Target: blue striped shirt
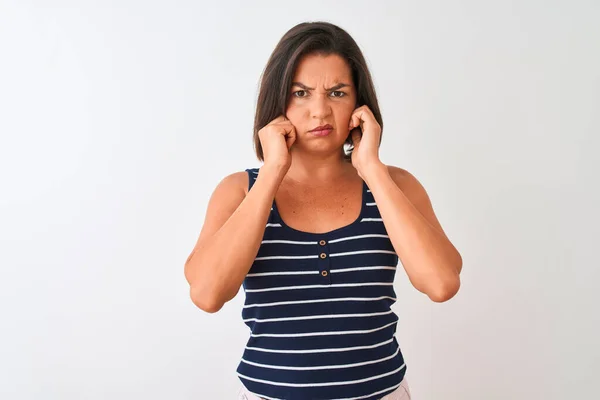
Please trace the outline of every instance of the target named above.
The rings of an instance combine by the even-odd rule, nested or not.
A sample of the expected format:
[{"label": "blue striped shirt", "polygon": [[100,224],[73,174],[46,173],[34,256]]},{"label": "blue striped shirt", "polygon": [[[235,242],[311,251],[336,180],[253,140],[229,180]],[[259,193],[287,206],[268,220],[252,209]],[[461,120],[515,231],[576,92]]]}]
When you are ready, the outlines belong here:
[{"label": "blue striped shirt", "polygon": [[[259,251],[243,283],[246,298],[242,313],[243,321],[250,329],[250,336],[237,369],[237,373],[243,385],[251,392],[264,399],[306,400],[313,399],[347,399],[376,400],[394,391],[400,384],[406,372],[406,366],[395,335],[398,316],[390,309],[396,298],[393,284],[398,260],[371,192],[363,180],[362,205],[359,217],[347,226],[322,234],[303,232],[287,226],[280,216],[274,201]],[[247,169],[250,190],[259,174],[259,168]]]}]

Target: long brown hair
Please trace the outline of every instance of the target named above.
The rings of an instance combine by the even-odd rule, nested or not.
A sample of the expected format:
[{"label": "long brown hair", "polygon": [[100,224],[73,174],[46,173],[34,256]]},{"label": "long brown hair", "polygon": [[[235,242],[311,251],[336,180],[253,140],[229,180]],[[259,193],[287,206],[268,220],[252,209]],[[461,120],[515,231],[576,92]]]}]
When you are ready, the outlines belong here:
[{"label": "long brown hair", "polygon": [[[346,60],[352,72],[353,83],[356,89],[357,101],[356,108],[366,104],[372,111],[383,132],[383,123],[372,78],[365,59],[359,47],[352,37],[343,29],[333,24],[326,22],[304,22],[295,26],[285,33],[276,46],[269,59],[261,76],[259,92],[257,100],[253,134],[254,148],[258,159],[264,162],[264,156],[258,133],[261,129],[278,116],[285,114],[291,93],[291,86],[296,67],[302,57],[309,54],[338,55]],[[346,143],[351,143],[349,138]]]}]

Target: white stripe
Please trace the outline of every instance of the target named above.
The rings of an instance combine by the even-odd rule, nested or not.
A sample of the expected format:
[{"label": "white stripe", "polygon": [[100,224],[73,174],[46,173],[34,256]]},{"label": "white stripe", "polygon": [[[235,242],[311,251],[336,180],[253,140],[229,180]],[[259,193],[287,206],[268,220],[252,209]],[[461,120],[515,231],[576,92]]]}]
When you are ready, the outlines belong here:
[{"label": "white stripe", "polygon": [[367,330],[341,331],[317,332],[302,333],[292,334],[253,334],[251,333],[250,337],[300,337],[321,336],[338,335],[361,334],[372,333],[381,330],[398,323],[395,321],[378,328]]},{"label": "white stripe", "polygon": [[318,288],[346,287],[372,286],[393,286],[393,283],[385,282],[364,282],[362,283],[341,284],[321,285],[307,285],[295,286],[275,287],[259,289],[245,289],[249,293],[260,292],[287,290]]},{"label": "white stripe", "polygon": [[259,303],[244,305],[243,308],[262,307],[275,306],[295,304],[300,304],[319,303],[323,302],[346,301],[375,301],[384,299],[388,299],[396,301],[398,298],[387,296],[382,296],[373,298],[365,297],[349,297],[343,298],[321,299],[304,300],[294,301],[287,301],[267,303]]},{"label": "white stripe", "polygon": [[378,266],[370,266],[368,267],[362,267],[348,268],[340,269],[330,270],[330,273],[334,273],[347,272],[353,271],[374,270],[382,269],[389,270],[396,270],[396,267]]},{"label": "white stripe", "polygon": [[357,380],[349,381],[326,382],[314,383],[305,383],[299,384],[295,383],[279,382],[265,380],[253,378],[248,377],[242,374],[238,373],[238,377],[239,376],[245,379],[261,383],[269,384],[278,386],[297,387],[311,387],[334,386],[352,384],[365,382],[377,379],[394,374],[404,368],[405,368],[405,364],[396,369],[392,371],[386,373]]},{"label": "white stripe", "polygon": [[264,240],[260,243],[265,244],[280,243],[287,244],[291,244],[310,245],[315,245],[319,242],[313,241],[300,241],[280,240]]},{"label": "white stripe", "polygon": [[267,222],[266,227],[281,227],[281,224],[275,223],[268,223]]},{"label": "white stripe", "polygon": [[260,257],[256,257],[255,260],[265,260],[284,259],[311,259],[320,257],[317,255],[308,255],[306,256],[274,256]]},{"label": "white stripe", "polygon": [[370,203],[366,203],[367,206],[376,206],[376,203],[374,202]]},{"label": "white stripe", "polygon": [[369,189],[366,191],[370,193],[372,191]]},{"label": "white stripe", "polygon": [[249,350],[271,353],[298,354],[311,354],[316,353],[339,352],[343,352],[356,350],[371,349],[385,345],[390,343],[394,340],[392,338],[382,342],[372,345],[364,346],[360,346],[341,348],[309,349],[311,350],[281,350],[260,348],[254,347],[250,347],[246,346],[245,348]]},{"label": "white stripe", "polygon": [[258,175],[258,172],[256,171],[251,171],[252,173]]},{"label": "white stripe", "polygon": [[331,240],[330,239],[329,243],[335,243],[343,241],[358,239],[370,237],[374,237],[389,238],[389,236],[384,234],[366,234],[364,235],[353,236],[349,237],[337,239]]},{"label": "white stripe", "polygon": [[382,218],[364,218],[360,221],[363,222],[382,222]]},{"label": "white stripe", "polygon": [[252,318],[244,319],[243,322],[255,322],[259,323],[270,322],[296,321],[303,320],[326,319],[348,318],[359,317],[371,317],[376,316],[387,315],[393,313],[393,310],[388,310],[390,311],[371,313],[349,314],[337,314],[315,315],[292,317],[273,318],[265,319]]},{"label": "white stripe", "polygon": [[357,367],[367,365],[374,364],[386,361],[395,357],[399,352],[400,348],[396,348],[398,349],[392,354],[383,358],[362,362],[350,364],[331,365],[308,367],[295,367],[275,365],[261,364],[249,361],[242,358],[241,361],[247,364],[259,367],[265,368],[287,370],[296,370],[300,371],[311,370],[322,370],[339,369]]},{"label": "white stripe", "polygon": [[[359,239],[372,237],[389,238],[389,236],[384,234],[366,234],[364,235],[360,235],[330,240],[329,243],[336,243],[344,241]],[[260,243],[265,244],[279,243],[288,244],[311,245],[315,245],[319,243],[315,241],[302,241],[280,240],[264,240]]]},{"label": "white stripe", "polygon": [[[375,253],[390,254],[397,254],[393,251],[387,250],[362,250],[358,251],[338,253],[331,253],[329,257],[335,257],[351,255],[362,254],[371,254]],[[288,256],[274,256],[256,257],[255,260],[264,260],[287,259],[310,259],[319,258],[319,256],[315,254],[316,255]]]},{"label": "white stripe", "polygon": [[318,271],[287,271],[283,272],[278,272],[256,273],[248,274],[245,276],[250,277],[266,276],[283,275],[302,275],[317,274],[321,273]]},{"label": "white stripe", "polygon": [[338,253],[334,253],[330,254],[330,257],[334,257],[350,255],[363,254],[379,253],[390,254],[397,254],[393,251],[385,250],[360,250],[362,251],[357,251]]}]

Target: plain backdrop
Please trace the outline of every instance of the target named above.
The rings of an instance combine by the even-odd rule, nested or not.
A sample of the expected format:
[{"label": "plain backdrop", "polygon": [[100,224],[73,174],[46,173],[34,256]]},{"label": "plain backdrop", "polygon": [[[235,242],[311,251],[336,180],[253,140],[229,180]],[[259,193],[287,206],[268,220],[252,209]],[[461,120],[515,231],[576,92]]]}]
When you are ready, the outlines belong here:
[{"label": "plain backdrop", "polygon": [[599,164],[600,104],[600,3],[596,1],[269,1],[52,1],[0,0],[0,297],[0,399],[235,399],[239,383],[235,371],[249,333],[241,319],[242,291],[217,314],[206,314],[192,304],[182,267],[199,234],[210,193],[225,175],[259,165],[252,150],[252,126],[260,73],[280,36],[299,22],[325,20],[345,28],[361,46],[372,71],[384,119],[381,161],[410,170],[427,189],[439,219],[464,259],[461,291],[450,302],[437,305],[411,287],[403,270],[396,275],[398,339],[408,364],[407,374],[415,400],[550,399],[597,399],[600,362]]}]

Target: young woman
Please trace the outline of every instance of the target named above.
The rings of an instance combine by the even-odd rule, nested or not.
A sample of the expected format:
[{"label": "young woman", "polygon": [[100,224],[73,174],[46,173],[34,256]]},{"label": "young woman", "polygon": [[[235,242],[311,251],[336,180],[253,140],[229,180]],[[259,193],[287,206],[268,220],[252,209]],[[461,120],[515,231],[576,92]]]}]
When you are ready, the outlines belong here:
[{"label": "young woman", "polygon": [[227,175],[212,194],[200,236],[184,267],[193,302],[205,312],[216,312],[243,287],[247,298],[241,315],[252,332],[236,372],[242,382],[239,399],[410,399],[405,363],[395,336],[397,317],[390,307],[396,300],[393,284],[398,261],[414,287],[437,303],[454,297],[460,287],[461,256],[446,236],[435,215],[425,189],[412,174],[400,168],[383,164],[378,155],[383,125],[373,83],[362,52],[346,31],[327,22],[301,23],[287,32],[276,46],[263,73],[257,105],[254,130],[255,151],[263,166]]}]

